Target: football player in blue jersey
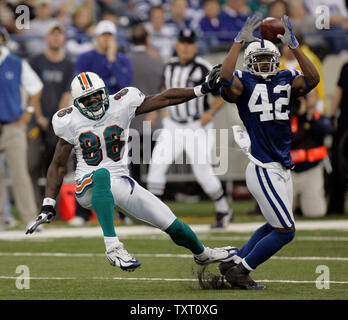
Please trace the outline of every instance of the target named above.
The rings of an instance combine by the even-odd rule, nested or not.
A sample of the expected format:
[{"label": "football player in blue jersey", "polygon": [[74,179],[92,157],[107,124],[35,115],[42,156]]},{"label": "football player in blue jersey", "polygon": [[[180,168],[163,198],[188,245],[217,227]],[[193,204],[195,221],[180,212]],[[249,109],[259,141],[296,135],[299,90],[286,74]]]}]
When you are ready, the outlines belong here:
[{"label": "football player in blue jersey", "polygon": [[[239,115],[250,137],[251,147],[247,154],[250,160],[246,172],[246,182],[248,188],[258,203],[267,222],[256,230],[232,261],[218,265],[221,273],[231,286],[247,289],[265,289],[252,280],[249,274],[294,238],[295,234],[295,226],[292,208],[292,184],[290,170],[293,166],[290,155],[291,136],[290,113],[293,99],[306,94],[316,86],[320,79],[319,74],[315,67],[300,48],[294,34],[289,18],[285,16],[281,18],[285,31],[283,35],[277,35],[283,44],[289,46],[298,61],[303,73],[293,70],[286,70],[278,71],[280,63],[280,54],[277,48],[272,42],[256,38],[252,33],[260,26],[260,18],[254,16],[249,18],[245,25],[236,37],[234,43],[231,48],[221,67],[220,75],[221,95],[228,102],[237,104]],[[244,63],[248,71],[235,70],[237,59],[243,44],[251,42],[244,52]]]}]

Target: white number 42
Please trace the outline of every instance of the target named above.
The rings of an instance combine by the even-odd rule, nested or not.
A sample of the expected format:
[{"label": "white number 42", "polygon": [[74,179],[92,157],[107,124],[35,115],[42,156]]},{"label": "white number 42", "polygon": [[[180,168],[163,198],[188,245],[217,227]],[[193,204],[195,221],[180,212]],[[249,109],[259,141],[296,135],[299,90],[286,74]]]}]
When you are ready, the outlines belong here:
[{"label": "white number 42", "polygon": [[[273,93],[279,93],[283,91],[287,93],[286,97],[279,97],[274,103],[274,107],[269,101],[268,93],[266,84],[256,84],[252,94],[249,100],[248,105],[250,112],[261,112],[260,117],[260,121],[283,120],[289,120],[289,110],[282,111],[283,106],[289,104],[290,96],[291,92],[291,88],[290,84],[282,85],[278,85],[273,89]],[[256,104],[260,96],[261,98],[261,103]]]}]

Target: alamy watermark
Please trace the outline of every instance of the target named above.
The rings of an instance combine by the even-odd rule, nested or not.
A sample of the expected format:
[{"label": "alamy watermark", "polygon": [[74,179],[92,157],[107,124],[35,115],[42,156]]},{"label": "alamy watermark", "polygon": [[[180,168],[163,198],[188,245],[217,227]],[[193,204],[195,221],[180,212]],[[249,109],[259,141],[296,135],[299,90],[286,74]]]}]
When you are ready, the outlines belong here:
[{"label": "alamy watermark", "polygon": [[27,290],[30,289],[30,271],[28,266],[26,265],[18,265],[16,268],[16,274],[20,274],[16,278],[15,284],[17,289],[19,290],[23,290],[23,289]]},{"label": "alamy watermark", "polygon": [[330,289],[330,270],[328,266],[324,265],[318,265],[315,272],[318,274],[320,274],[316,279],[315,284],[317,289]]},{"label": "alamy watermark", "polygon": [[16,7],[15,12],[19,16],[16,18],[15,25],[16,23],[16,28],[20,30],[26,29],[30,29],[30,10],[28,6],[24,5],[20,5]]}]

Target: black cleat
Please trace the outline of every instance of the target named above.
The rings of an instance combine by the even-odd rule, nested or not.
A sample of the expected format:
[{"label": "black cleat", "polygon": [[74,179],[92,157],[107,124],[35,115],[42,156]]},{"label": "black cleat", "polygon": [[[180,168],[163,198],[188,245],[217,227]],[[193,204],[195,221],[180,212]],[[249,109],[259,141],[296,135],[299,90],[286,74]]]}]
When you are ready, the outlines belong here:
[{"label": "black cleat", "polygon": [[231,261],[225,262],[220,263],[219,266],[220,273],[224,276],[225,276],[226,272],[231,268],[237,265],[232,259]]},{"label": "black cleat", "polygon": [[261,290],[266,289],[266,286],[257,284],[249,275],[250,271],[244,267],[242,263],[240,263],[228,269],[226,273],[225,272],[225,277],[227,281],[232,287],[236,287],[241,289],[252,290]]},{"label": "black cleat", "polygon": [[217,212],[216,215],[216,220],[211,224],[211,228],[214,229],[223,229],[227,228],[230,222],[233,218],[232,212],[230,211],[224,213],[220,212]]}]

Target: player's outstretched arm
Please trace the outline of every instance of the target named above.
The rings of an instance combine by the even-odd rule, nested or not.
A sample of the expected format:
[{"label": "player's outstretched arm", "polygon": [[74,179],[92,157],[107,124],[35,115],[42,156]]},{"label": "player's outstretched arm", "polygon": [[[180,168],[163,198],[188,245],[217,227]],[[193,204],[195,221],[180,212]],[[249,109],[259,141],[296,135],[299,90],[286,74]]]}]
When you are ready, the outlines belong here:
[{"label": "player's outstretched arm", "polygon": [[296,58],[302,70],[303,74],[295,78],[292,84],[292,90],[296,96],[301,96],[306,94],[310,91],[319,83],[320,79],[319,73],[314,65],[310,60],[304,53],[300,47],[298,42],[295,36],[288,16],[282,16],[281,20],[283,24],[285,31],[284,35],[276,35],[281,40],[283,44],[288,46],[292,51]]},{"label": "player's outstretched arm", "polygon": [[47,177],[45,196],[39,215],[34,223],[27,229],[26,234],[30,234],[34,232],[40,224],[45,223],[49,223],[53,218],[56,214],[54,207],[56,202],[55,200],[57,196],[63,181],[66,170],[66,164],[70,155],[73,146],[62,139],[59,140],[56,147],[54,156],[50,166],[48,170]]},{"label": "player's outstretched arm", "polygon": [[220,65],[217,65],[210,71],[206,77],[205,82],[193,88],[174,88],[168,89],[158,94],[151,96],[147,96],[144,100],[142,104],[138,107],[136,111],[136,115],[151,112],[168,106],[180,104],[193,99],[204,95],[210,92],[214,92],[218,90],[220,86],[219,77]]},{"label": "player's outstretched arm", "polygon": [[235,68],[240,51],[243,45],[248,42],[259,41],[261,40],[253,35],[254,31],[259,27],[261,23],[261,19],[256,15],[252,15],[254,16],[249,17],[241,30],[237,35],[231,48],[222,65],[220,73],[220,82],[223,88],[225,94],[226,94],[230,101],[235,101],[241,95],[243,90],[243,86],[237,77],[234,76]]}]

